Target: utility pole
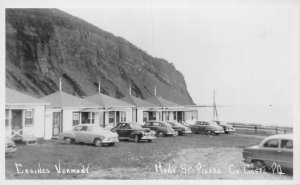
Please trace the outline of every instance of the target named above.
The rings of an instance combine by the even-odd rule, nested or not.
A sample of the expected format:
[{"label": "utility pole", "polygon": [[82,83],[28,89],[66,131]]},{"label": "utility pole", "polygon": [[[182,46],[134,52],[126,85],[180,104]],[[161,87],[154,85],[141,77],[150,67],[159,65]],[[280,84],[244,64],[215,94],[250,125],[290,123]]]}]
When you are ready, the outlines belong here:
[{"label": "utility pole", "polygon": [[215,89],[213,92],[213,120],[218,120],[218,114],[216,105],[215,96]]}]

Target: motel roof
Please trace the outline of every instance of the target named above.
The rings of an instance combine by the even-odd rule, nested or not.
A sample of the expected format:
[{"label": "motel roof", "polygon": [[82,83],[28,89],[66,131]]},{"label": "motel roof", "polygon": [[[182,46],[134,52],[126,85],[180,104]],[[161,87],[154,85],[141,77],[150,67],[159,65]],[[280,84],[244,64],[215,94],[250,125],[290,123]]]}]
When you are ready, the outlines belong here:
[{"label": "motel roof", "polygon": [[158,106],[154,104],[139,98],[135,97],[131,95],[129,96],[127,96],[120,99],[124,101],[125,101],[131,104],[136,106],[137,107],[156,107]]},{"label": "motel roof", "polygon": [[133,105],[126,102],[118,99],[116,98],[111,97],[101,93],[97,93],[97,94],[84,98],[86,100],[94,103],[98,105],[102,106],[106,108],[111,107],[133,107]]},{"label": "motel roof", "polygon": [[48,103],[46,102],[33,97],[20,92],[9,88],[6,88],[5,96],[5,104],[8,105],[44,105]]},{"label": "motel roof", "polygon": [[91,102],[85,100],[79,97],[77,97],[61,91],[58,91],[58,92],[51,94],[41,98],[41,100],[51,103],[50,104],[49,106],[46,107],[53,108],[96,108],[100,107],[98,105]]},{"label": "motel roof", "polygon": [[147,101],[158,106],[163,107],[182,107],[182,106],[174,102],[170,101],[158,96],[153,96],[146,99],[146,101]]}]

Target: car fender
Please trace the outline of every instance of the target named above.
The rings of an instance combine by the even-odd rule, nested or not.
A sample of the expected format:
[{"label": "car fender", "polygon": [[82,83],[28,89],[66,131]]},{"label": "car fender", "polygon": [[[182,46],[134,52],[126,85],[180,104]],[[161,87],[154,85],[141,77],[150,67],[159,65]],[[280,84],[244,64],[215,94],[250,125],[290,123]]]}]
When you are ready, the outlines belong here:
[{"label": "car fender", "polygon": [[99,138],[102,142],[105,138],[105,136],[101,134],[92,134],[88,136],[87,135],[89,143],[94,143],[94,140],[97,138]]},{"label": "car fender", "polygon": [[68,137],[74,139],[75,139],[75,134],[72,132],[64,132],[59,134],[59,138],[60,140],[64,140],[64,138]]},{"label": "car fender", "polygon": [[133,131],[130,133],[130,137],[133,138],[134,138],[134,135],[137,135],[142,136],[144,132],[142,131]]}]

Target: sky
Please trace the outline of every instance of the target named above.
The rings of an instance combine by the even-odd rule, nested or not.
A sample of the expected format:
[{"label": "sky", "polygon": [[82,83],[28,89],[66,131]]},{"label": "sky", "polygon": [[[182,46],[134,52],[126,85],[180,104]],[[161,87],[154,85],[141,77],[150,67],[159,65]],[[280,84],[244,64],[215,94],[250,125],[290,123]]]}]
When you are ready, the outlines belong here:
[{"label": "sky", "polygon": [[294,123],[295,113],[294,108],[296,92],[295,87],[298,81],[294,82],[299,70],[299,4],[294,1],[247,1],[243,0],[239,1],[165,1],[149,0],[147,1],[122,1],[102,4],[103,6],[72,8],[59,8],[62,10],[87,21],[106,31],[122,37],[134,44],[152,56],[165,59],[174,65],[184,76],[190,95],[195,103],[201,105],[212,105],[212,92],[216,89],[216,97],[217,105],[221,105],[225,108],[220,108],[219,113],[224,119],[233,120],[258,121],[273,123]]}]

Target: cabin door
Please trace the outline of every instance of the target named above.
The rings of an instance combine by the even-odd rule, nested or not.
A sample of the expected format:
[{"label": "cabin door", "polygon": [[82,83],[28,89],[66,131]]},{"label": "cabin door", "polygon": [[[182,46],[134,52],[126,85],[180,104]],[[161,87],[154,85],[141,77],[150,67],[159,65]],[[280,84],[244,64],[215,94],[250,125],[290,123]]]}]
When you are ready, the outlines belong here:
[{"label": "cabin door", "polygon": [[15,139],[22,139],[23,133],[22,129],[23,115],[23,110],[12,110],[12,118],[11,122],[12,128],[12,138]]},{"label": "cabin door", "polygon": [[61,113],[59,112],[53,112],[53,135],[51,136],[56,137],[57,137],[61,131]]}]

